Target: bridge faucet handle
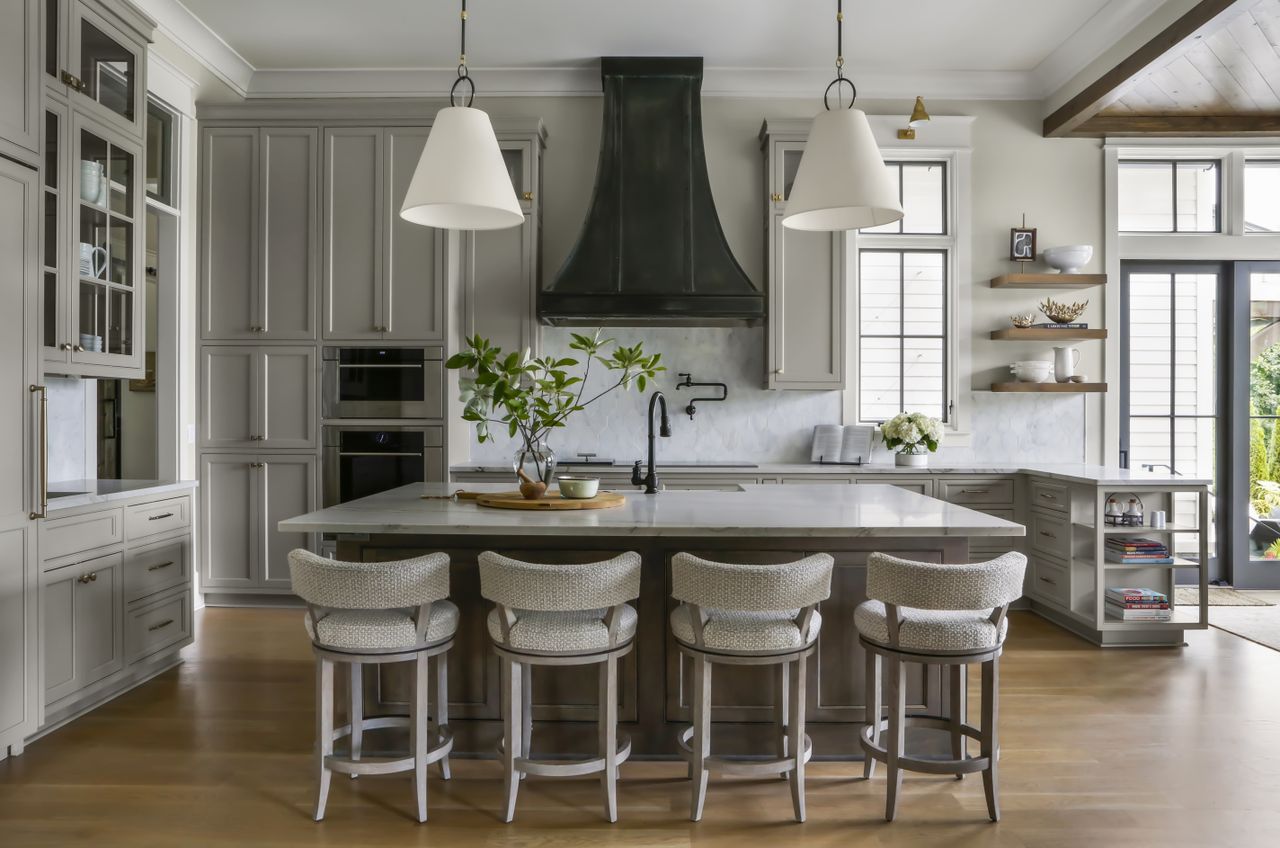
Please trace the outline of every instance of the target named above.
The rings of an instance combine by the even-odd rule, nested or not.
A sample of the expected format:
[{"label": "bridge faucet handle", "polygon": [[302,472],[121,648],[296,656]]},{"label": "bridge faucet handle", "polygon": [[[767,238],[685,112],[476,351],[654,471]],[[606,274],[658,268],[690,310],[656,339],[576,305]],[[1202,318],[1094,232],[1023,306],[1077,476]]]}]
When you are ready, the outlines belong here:
[{"label": "bridge faucet handle", "polygon": [[636,486],[645,484],[644,478],[642,472],[642,460],[635,460],[632,470],[631,484]]}]

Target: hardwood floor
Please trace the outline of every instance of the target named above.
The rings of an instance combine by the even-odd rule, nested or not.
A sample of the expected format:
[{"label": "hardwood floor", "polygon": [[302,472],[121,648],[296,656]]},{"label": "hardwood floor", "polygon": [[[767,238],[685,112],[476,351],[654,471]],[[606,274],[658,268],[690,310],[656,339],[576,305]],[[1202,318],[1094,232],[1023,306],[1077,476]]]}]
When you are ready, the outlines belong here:
[{"label": "hardwood floor", "polygon": [[497,761],[454,761],[452,782],[440,782],[432,768],[429,824],[414,823],[412,790],[406,776],[352,780],[335,776],[325,823],[311,822],[313,667],[299,611],[207,609],[198,613],[198,641],[185,652],[187,663],[29,746],[24,756],[0,762],[0,846],[200,846],[375,845],[498,846],[740,846],[753,839],[788,845],[1173,846],[1268,846],[1280,844],[1280,654],[1221,631],[1192,632],[1186,649],[1098,650],[1029,614],[1014,614],[1002,672],[1002,823],[986,822],[981,781],[907,775],[897,823],[883,823],[884,768],[870,784],[861,780],[861,763],[814,763],[808,770],[808,823],[795,825],[784,781],[719,778],[709,788],[703,822],[687,822],[689,787],[682,764],[631,762],[622,767],[619,824],[604,823],[598,781],[530,779],[522,786],[515,824],[503,826],[497,818],[502,782]]}]

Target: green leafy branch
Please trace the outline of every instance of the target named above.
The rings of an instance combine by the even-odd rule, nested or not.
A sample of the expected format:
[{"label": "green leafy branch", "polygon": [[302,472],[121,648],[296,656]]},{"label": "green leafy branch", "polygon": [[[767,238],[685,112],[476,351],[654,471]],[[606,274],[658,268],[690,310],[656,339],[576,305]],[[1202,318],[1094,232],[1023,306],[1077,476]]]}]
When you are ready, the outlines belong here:
[{"label": "green leafy branch", "polygon": [[[616,345],[613,339],[602,338],[598,329],[592,336],[573,333],[570,349],[582,353],[582,358],[532,357],[529,351],[506,353],[478,335],[466,340],[467,349],[451,356],[446,363],[447,368],[468,371],[472,376],[461,380],[462,418],[476,425],[477,439],[482,443],[493,439],[491,427],[504,428],[510,438],[519,435],[525,445],[533,445],[544,439],[553,430],[564,427],[568,418],[615,390],[635,388],[642,392],[665,367],[659,364],[660,354],[645,355],[640,343],[630,346]],[[604,389],[586,396],[588,380],[594,362],[611,375]],[[601,353],[608,345],[615,345],[608,355]],[[570,371],[581,367],[580,376]]]}]

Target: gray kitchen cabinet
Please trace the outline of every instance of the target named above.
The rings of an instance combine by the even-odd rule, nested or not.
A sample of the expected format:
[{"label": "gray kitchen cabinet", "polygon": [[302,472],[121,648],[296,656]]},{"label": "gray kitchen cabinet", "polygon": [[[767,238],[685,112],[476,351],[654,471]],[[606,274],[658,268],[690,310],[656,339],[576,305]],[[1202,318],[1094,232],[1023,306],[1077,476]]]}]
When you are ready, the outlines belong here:
[{"label": "gray kitchen cabinet", "polygon": [[40,0],[0,0],[0,154],[37,166],[39,161],[41,73],[40,68]]},{"label": "gray kitchen cabinet", "polygon": [[35,730],[40,706],[38,674],[38,579],[36,514],[42,510],[36,494],[47,484],[37,460],[45,433],[34,425],[37,418],[32,412],[43,396],[30,390],[38,375],[37,282],[39,263],[39,180],[35,170],[0,157],[0,299],[6,307],[0,311],[0,435],[7,448],[0,452],[0,759],[23,751],[24,738]]},{"label": "gray kitchen cabinet", "polygon": [[430,127],[344,127],[325,130],[323,179],[324,187],[323,237],[324,241],[322,336],[327,340],[360,341],[412,341],[437,340],[443,337],[444,232],[403,221],[398,215]]},{"label": "gray kitchen cabinet", "polygon": [[45,691],[45,704],[51,705],[122,669],[124,664],[123,554],[118,552],[49,570],[43,575],[41,595]]},{"label": "gray kitchen cabinet", "polygon": [[319,267],[319,131],[312,127],[209,127],[202,132],[201,179],[201,335],[205,341],[280,340],[308,340],[316,338]]},{"label": "gray kitchen cabinet", "polygon": [[310,534],[282,534],[275,528],[278,521],[314,510],[318,503],[317,459],[310,455],[203,454],[201,464],[203,527],[201,589],[207,592],[290,592],[287,552],[298,547],[315,549],[316,541]]},{"label": "gray kitchen cabinet", "polygon": [[466,332],[468,336],[480,335],[505,351],[521,351],[528,348],[536,355],[540,350],[540,327],[536,314],[536,294],[540,286],[540,256],[541,158],[545,143],[545,132],[540,124],[535,132],[499,132],[499,144],[525,217],[522,226],[501,230],[462,233],[460,241]]},{"label": "gray kitchen cabinet", "polygon": [[808,121],[766,122],[760,134],[765,161],[768,196],[765,225],[769,302],[766,362],[766,387],[773,389],[835,390],[844,388],[846,305],[846,290],[850,277],[846,269],[849,251],[847,234],[787,230],[781,225],[785,202],[801,158],[808,130]]},{"label": "gray kitchen cabinet", "polygon": [[317,401],[315,394],[318,378],[316,349],[311,346],[236,346],[208,345],[202,348],[201,415],[201,445],[205,448],[232,449],[303,449],[316,447],[317,434]]}]

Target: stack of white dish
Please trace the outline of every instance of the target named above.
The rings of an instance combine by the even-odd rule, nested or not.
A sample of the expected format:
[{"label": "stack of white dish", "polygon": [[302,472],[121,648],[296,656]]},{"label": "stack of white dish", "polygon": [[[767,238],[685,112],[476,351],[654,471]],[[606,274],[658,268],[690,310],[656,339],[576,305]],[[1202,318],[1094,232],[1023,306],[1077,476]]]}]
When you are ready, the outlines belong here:
[{"label": "stack of white dish", "polygon": [[80,345],[85,351],[98,352],[103,352],[103,337],[85,333],[80,333]]},{"label": "stack of white dish", "polygon": [[1054,367],[1052,362],[1041,360],[1027,360],[1016,362],[1009,368],[1018,382],[1040,383],[1053,381]]}]

